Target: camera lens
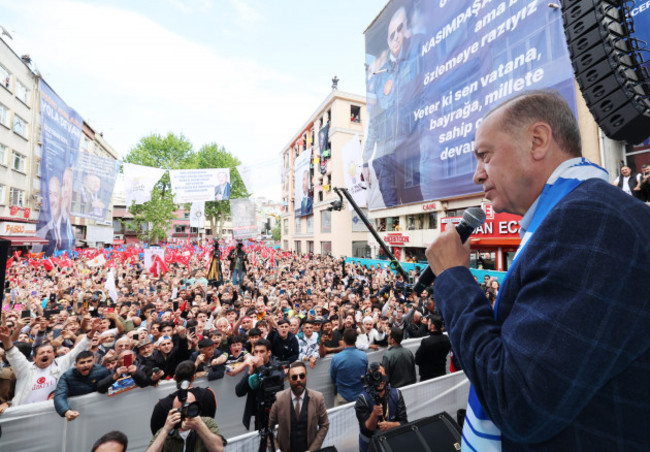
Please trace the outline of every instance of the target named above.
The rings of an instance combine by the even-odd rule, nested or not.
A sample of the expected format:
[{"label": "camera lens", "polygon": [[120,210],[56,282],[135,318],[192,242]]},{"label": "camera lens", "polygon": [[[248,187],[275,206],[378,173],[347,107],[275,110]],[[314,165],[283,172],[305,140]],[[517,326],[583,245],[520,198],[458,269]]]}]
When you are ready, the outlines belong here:
[{"label": "camera lens", "polygon": [[198,416],[200,413],[200,408],[198,403],[197,402],[193,402],[188,405],[186,415],[187,418],[192,418]]}]

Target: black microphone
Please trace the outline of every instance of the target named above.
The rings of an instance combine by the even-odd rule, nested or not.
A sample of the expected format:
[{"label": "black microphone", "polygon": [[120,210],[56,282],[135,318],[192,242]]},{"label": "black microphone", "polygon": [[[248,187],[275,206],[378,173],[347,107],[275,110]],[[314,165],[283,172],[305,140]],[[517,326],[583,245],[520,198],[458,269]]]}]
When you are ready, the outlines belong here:
[{"label": "black microphone", "polygon": [[[466,209],[459,224],[455,228],[461,239],[462,244],[466,241],[475,229],[480,226],[485,222],[486,216],[485,212],[480,207],[472,207],[467,209]],[[427,266],[421,275],[413,289],[416,294],[419,295],[434,282],[435,277],[429,265]]]}]

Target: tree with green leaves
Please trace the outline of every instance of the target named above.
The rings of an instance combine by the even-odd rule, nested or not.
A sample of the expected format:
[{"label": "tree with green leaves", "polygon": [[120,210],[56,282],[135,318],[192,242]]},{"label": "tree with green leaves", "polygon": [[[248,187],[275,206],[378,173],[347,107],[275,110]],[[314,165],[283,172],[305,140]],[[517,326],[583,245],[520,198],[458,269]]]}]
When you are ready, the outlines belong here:
[{"label": "tree with green leaves", "polygon": [[[242,163],[222,146],[212,143],[201,147],[201,148],[193,157],[191,165],[192,168],[230,168],[231,198],[247,198],[249,195],[236,167]],[[220,237],[223,224],[230,215],[230,203],[227,201],[211,201],[205,203],[205,215],[209,219],[214,236]]]},{"label": "tree with green leaves", "polygon": [[[129,229],[141,232],[138,238],[149,243],[167,240],[176,207],[173,201],[169,174],[165,173],[153,190],[151,200],[144,204],[128,206],[130,212],[135,218],[126,225]],[[124,162],[165,169],[181,169],[192,168],[194,154],[192,145],[183,135],[177,136],[169,132],[166,136],[153,134],[143,138],[124,158]]]}]

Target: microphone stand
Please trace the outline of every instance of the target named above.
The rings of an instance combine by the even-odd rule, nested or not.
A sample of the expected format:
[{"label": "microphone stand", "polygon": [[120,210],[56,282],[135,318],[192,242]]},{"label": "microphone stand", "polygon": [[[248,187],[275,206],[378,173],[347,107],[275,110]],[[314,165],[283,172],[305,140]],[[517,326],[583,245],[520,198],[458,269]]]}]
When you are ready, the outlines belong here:
[{"label": "microphone stand", "polygon": [[390,267],[400,273],[406,282],[408,282],[408,275],[399,262],[381,238],[355,201],[346,188],[333,187],[333,189],[340,199],[337,201],[333,201],[331,205],[327,210],[333,210],[340,211],[343,206],[343,195],[355,211],[359,217],[376,240],[384,252],[390,259]]}]

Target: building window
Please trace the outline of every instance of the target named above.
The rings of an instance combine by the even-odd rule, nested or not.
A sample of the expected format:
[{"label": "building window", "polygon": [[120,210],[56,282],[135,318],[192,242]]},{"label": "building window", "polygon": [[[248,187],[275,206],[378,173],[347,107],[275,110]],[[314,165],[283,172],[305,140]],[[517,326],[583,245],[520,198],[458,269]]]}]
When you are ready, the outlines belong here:
[{"label": "building window", "polygon": [[283,250],[288,250],[288,240],[284,240],[283,243]]},{"label": "building window", "polygon": [[360,115],[361,111],[361,106],[351,105],[351,122],[356,123],[360,123],[361,121]]},{"label": "building window", "polygon": [[2,144],[0,144],[0,165],[6,166],[6,159],[8,151],[8,149],[6,145]]},{"label": "building window", "polygon": [[330,241],[324,241],[322,242],[321,243],[321,254],[325,255],[330,254],[331,254],[332,250],[332,242]]},{"label": "building window", "polygon": [[30,91],[24,84],[17,80],[16,83],[16,90],[15,95],[25,104],[29,106],[29,101]]},{"label": "building window", "polygon": [[331,233],[331,218],[332,212],[330,211],[325,210],[321,211],[321,232],[324,233]]},{"label": "building window", "polygon": [[177,233],[185,233],[186,231],[186,226],[184,225],[175,225],[174,228],[174,232]]},{"label": "building window", "polygon": [[295,251],[297,254],[301,254],[302,253],[301,248],[301,242],[302,241],[296,240],[294,244],[295,244]]},{"label": "building window", "polygon": [[189,220],[190,212],[185,212],[184,211],[183,216],[182,218],[187,220],[188,218]]},{"label": "building window", "polygon": [[13,205],[21,207],[25,206],[24,205],[24,191],[16,188],[11,187],[10,192],[10,204]]},{"label": "building window", "polygon": [[6,193],[6,189],[5,185],[1,184],[0,185],[0,205],[4,205],[6,200],[5,199]]},{"label": "building window", "polygon": [[431,229],[437,229],[438,227],[438,216],[437,212],[430,212],[428,215],[428,228]]},{"label": "building window", "polygon": [[87,136],[83,135],[82,144],[82,149],[88,152],[90,151],[90,147],[91,141]]},{"label": "building window", "polygon": [[367,241],[352,241],[352,256],[358,258],[370,258],[370,248]]},{"label": "building window", "polygon": [[311,215],[307,217],[306,222],[306,232],[310,234],[313,234],[314,220],[314,215]]},{"label": "building window", "polygon": [[4,67],[5,66],[0,65],[0,80],[3,84],[5,88],[10,89],[11,77],[11,72]]},{"label": "building window", "polygon": [[0,105],[0,124],[5,125],[3,126],[9,127],[9,110],[5,105],[1,104]]},{"label": "building window", "polygon": [[289,223],[288,219],[285,219],[283,222],[283,233],[286,235],[288,235],[289,231]]},{"label": "building window", "polygon": [[15,114],[14,113],[13,128],[14,132],[25,138],[27,137],[27,122],[19,116]]},{"label": "building window", "polygon": [[312,241],[307,241],[307,253],[312,254],[314,253],[314,242]]},{"label": "building window", "polygon": [[21,154],[14,151],[12,154],[12,168],[23,173],[25,173],[26,161],[26,157]]},{"label": "building window", "polygon": [[295,227],[294,234],[297,234],[302,233],[301,217],[296,217],[295,222]]},{"label": "building window", "polygon": [[40,177],[41,173],[41,161],[39,158],[36,163],[36,175]]}]

